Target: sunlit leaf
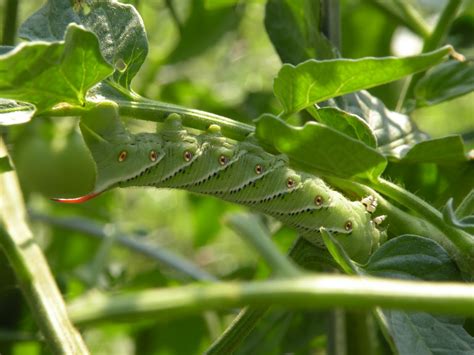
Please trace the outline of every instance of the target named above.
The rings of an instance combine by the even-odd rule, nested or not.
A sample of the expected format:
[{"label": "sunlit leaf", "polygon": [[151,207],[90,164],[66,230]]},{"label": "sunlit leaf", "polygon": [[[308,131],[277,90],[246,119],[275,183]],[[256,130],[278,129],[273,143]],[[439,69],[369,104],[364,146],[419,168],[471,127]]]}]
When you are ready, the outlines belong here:
[{"label": "sunlit leaf", "polygon": [[352,177],[357,176],[371,179],[379,176],[386,166],[386,159],[374,149],[365,144],[327,126],[316,122],[308,122],[302,127],[290,126],[280,119],[274,116],[267,114],[261,116],[256,122],[256,135],[263,143],[273,147],[280,152],[288,155],[291,160],[310,169],[322,171],[331,175],[343,177]]},{"label": "sunlit leaf", "polygon": [[474,61],[466,61],[462,62],[453,60],[441,64],[428,71],[422,79],[416,84],[415,91],[416,106],[420,107],[424,106],[433,105],[467,94],[474,91]]},{"label": "sunlit leaf", "polygon": [[324,35],[320,32],[321,24],[321,7],[319,1],[305,0],[271,0],[266,3],[265,26],[268,34],[283,63],[290,63],[295,65],[309,59],[327,59],[335,57],[335,52],[332,45]]},{"label": "sunlit leaf", "polygon": [[405,76],[427,69],[443,60],[452,50],[449,45],[438,50],[428,53],[410,57],[402,58],[389,57],[383,58],[364,58],[355,60],[347,59],[338,59],[321,61],[309,60],[295,66],[288,64],[284,64],[274,82],[274,92],[284,107],[285,113],[289,114],[297,112],[315,103],[352,92],[369,88],[399,79]]},{"label": "sunlit leaf", "polygon": [[99,49],[99,43],[95,35],[79,26],[73,24],[68,27],[64,41],[47,43],[41,42],[22,43],[12,51],[0,56],[0,97],[31,103],[35,105],[39,113],[60,103],[82,106],[85,102],[85,96],[88,89],[111,74],[113,70],[103,58]]},{"label": "sunlit leaf", "polygon": [[33,41],[43,41],[54,42],[62,39],[66,30],[71,23],[79,24],[96,35],[99,40],[100,50],[103,56],[115,69],[113,80],[128,89],[131,81],[142,65],[148,53],[148,42],[143,22],[139,14],[133,6],[109,0],[99,1],[76,1],[74,5],[70,0],[49,0],[46,4],[24,22],[21,27],[19,33],[20,37]]}]

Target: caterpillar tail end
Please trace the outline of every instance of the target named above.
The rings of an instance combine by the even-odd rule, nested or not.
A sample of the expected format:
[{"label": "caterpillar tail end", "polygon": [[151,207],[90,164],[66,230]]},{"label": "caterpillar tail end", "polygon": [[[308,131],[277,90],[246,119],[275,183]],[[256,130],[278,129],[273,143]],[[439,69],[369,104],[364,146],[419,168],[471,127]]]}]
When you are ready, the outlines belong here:
[{"label": "caterpillar tail end", "polygon": [[96,192],[98,193],[92,193],[82,196],[74,198],[52,198],[53,201],[63,203],[76,204],[85,202],[90,200],[102,193],[100,192]]}]

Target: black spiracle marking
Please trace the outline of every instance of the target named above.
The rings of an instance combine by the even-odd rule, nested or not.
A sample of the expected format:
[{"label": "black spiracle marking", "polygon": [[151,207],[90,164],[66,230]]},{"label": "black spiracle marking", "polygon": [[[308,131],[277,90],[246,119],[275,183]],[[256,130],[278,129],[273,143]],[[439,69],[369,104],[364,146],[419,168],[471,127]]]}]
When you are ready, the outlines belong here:
[{"label": "black spiracle marking", "polygon": [[156,166],[150,166],[138,174],[132,177],[119,182],[118,185],[120,186],[124,184],[124,183],[128,183],[133,181],[144,176],[144,175],[148,175]]},{"label": "black spiracle marking", "polygon": [[190,153],[193,155],[192,160],[191,160],[186,164],[182,166],[177,170],[171,174],[162,179],[158,182],[157,182],[152,186],[158,186],[163,183],[165,183],[171,179],[179,174],[185,174],[187,169],[191,167],[198,159],[201,155],[202,154],[198,151],[195,153]]},{"label": "black spiracle marking", "polygon": [[238,200],[237,203],[240,203],[250,205],[255,205],[264,203],[269,202],[278,198],[283,198],[286,196],[288,196],[302,188],[303,184],[300,184],[300,185],[289,190],[284,190],[272,195],[267,196],[261,199],[249,200]]}]

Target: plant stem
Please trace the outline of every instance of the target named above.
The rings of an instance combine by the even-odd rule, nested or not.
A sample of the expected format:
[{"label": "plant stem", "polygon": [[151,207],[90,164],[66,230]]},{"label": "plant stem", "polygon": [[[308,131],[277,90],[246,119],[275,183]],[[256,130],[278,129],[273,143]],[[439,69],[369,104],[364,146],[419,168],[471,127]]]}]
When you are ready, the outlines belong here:
[{"label": "plant stem", "polygon": [[[148,245],[142,242],[137,241],[132,237],[118,233],[115,237],[115,241],[119,244],[133,251],[150,258],[198,281],[217,281],[218,279],[214,276],[201,269],[196,265],[189,262],[188,260],[165,249],[154,246]],[[30,218],[45,223],[70,230],[77,231],[102,240],[106,238],[107,236],[104,230],[105,226],[101,226],[87,219],[79,218],[62,218],[45,215],[34,212],[30,212]]]},{"label": "plant stem", "polygon": [[7,0],[5,7],[6,7],[4,15],[4,23],[3,32],[2,45],[14,45],[15,41],[17,23],[18,9],[18,0]]},{"label": "plant stem", "polygon": [[423,50],[424,53],[434,50],[440,46],[443,42],[453,22],[462,3],[462,0],[449,0],[446,6],[441,14],[433,31],[429,37],[424,41]]},{"label": "plant stem", "polygon": [[199,313],[205,310],[240,307],[244,305],[259,306],[266,306],[270,305],[296,309],[327,309],[335,307],[341,307],[353,309],[369,309],[375,307],[389,308],[468,316],[474,316],[474,285],[465,283],[412,281],[320,274],[316,276],[309,276],[242,283],[238,282],[225,282],[213,284],[193,285],[172,288],[152,289],[139,292],[108,297],[100,294],[91,294],[76,300],[68,306],[69,314],[72,320],[79,325],[122,319],[153,319]]},{"label": "plant stem", "polygon": [[[43,254],[36,242],[26,222],[26,213],[15,171],[0,174],[0,245],[4,250],[18,281],[20,287],[30,307],[32,313],[51,351],[56,354],[85,354],[89,353],[80,335],[70,322],[66,312],[66,307]],[[2,140],[0,140],[0,156],[5,154],[6,150]]]},{"label": "plant stem", "polygon": [[[265,316],[270,307],[248,307],[241,311],[224,333],[217,339],[213,343],[207,351],[206,355],[222,354],[226,354],[234,352],[254,328],[258,321]],[[299,237],[289,251],[289,257],[297,264],[306,269],[312,270],[330,267],[337,267],[337,265],[327,250],[318,248],[303,238]]]},{"label": "plant stem", "polygon": [[373,314],[370,312],[345,311],[346,325],[346,329],[347,347],[350,351],[350,355],[373,355],[377,354],[377,341],[376,326]]},{"label": "plant stem", "polygon": [[402,13],[402,18],[405,19],[405,23],[409,23],[411,27],[416,28],[417,32],[421,33],[423,38],[427,38],[430,32],[429,28],[424,21],[422,16],[418,12],[412,5],[409,1],[403,0],[394,0],[395,4],[399,9]]},{"label": "plant stem", "polygon": [[426,38],[430,35],[430,31],[428,26],[423,19],[410,5],[403,1],[398,1],[398,6],[402,11],[405,15],[402,15],[396,11],[390,6],[388,2],[384,1],[376,0],[369,0],[371,4],[387,14],[390,17],[395,19],[402,24],[421,37]]},{"label": "plant stem", "polygon": [[177,113],[182,115],[184,125],[195,129],[206,130],[211,124],[215,124],[221,127],[223,135],[233,139],[241,140],[245,139],[248,135],[254,132],[254,127],[228,118],[203,111],[185,108],[180,106],[144,99],[141,101],[116,101],[119,106],[120,114],[146,120],[157,122],[162,122],[170,113]]},{"label": "plant stem", "polygon": [[340,308],[336,308],[331,311],[329,315],[327,343],[327,355],[348,355],[347,342],[347,338],[345,314],[344,310]]},{"label": "plant stem", "polygon": [[248,307],[243,309],[216,341],[206,350],[205,354],[207,355],[230,354],[234,352],[245,338],[251,333],[257,323],[267,312],[269,307],[253,308],[255,307]]},{"label": "plant stem", "polygon": [[[427,37],[425,39],[422,51],[423,53],[431,51],[437,48],[442,45],[446,35],[451,25],[454,20],[459,9],[462,3],[462,0],[449,0],[446,6],[441,14],[439,19],[431,34]],[[401,102],[405,102],[406,98],[412,98],[414,95],[414,91],[415,87],[418,82],[423,76],[425,72],[421,72],[413,75],[409,80],[408,88],[406,91],[406,95],[402,98]]]},{"label": "plant stem", "polygon": [[255,215],[249,214],[233,214],[227,218],[227,224],[255,249],[256,249],[272,269],[278,276],[289,277],[297,276],[303,274],[292,261],[291,261],[277,249],[275,245],[272,241],[269,234],[265,229],[265,228]]},{"label": "plant stem", "polygon": [[322,23],[322,31],[324,34],[334,46],[337,50],[341,51],[340,41],[341,43],[340,32],[340,19],[339,0],[323,0],[322,5],[322,9],[323,13],[321,17]]},{"label": "plant stem", "polygon": [[172,19],[174,23],[180,34],[182,33],[183,29],[183,27],[176,10],[174,4],[173,0],[165,0],[166,7],[167,7],[170,13]]}]

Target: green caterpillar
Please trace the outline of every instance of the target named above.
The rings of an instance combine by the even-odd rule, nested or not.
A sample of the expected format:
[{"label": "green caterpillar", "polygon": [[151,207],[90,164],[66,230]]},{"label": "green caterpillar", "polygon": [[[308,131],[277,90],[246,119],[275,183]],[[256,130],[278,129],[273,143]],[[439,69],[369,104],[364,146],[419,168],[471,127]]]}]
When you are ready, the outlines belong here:
[{"label": "green caterpillar", "polygon": [[371,219],[371,213],[375,210],[376,202],[371,196],[361,201],[350,201],[340,193],[331,189],[323,180],[313,175],[291,169],[286,156],[270,154],[251,141],[235,142],[223,137],[218,126],[212,124],[205,133],[193,134],[182,127],[180,116],[175,114],[170,115],[158,133],[147,133],[131,134],[121,123],[114,105],[108,104],[100,106],[82,118],[80,126],[85,141],[96,163],[97,177],[95,189],[90,195],[74,199],[57,199],[63,202],[83,202],[113,187],[150,186],[161,188],[178,188],[201,194],[211,195],[224,200],[243,205],[276,218],[288,226],[298,231],[303,237],[319,246],[323,245],[319,228],[324,227],[333,234],[354,261],[365,262],[374,249],[378,246],[380,235],[377,225],[380,218]]}]

